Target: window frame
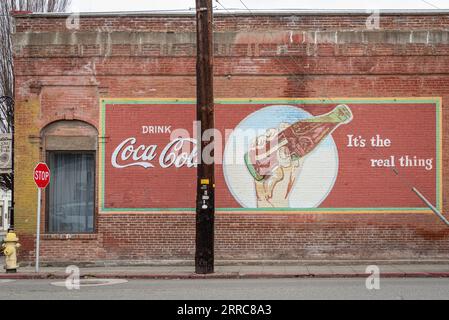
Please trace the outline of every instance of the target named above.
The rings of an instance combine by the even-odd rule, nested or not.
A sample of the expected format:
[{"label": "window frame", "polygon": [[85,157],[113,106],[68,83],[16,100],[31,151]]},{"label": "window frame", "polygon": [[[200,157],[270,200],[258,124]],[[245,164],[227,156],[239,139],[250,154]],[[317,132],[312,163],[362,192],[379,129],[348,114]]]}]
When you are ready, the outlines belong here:
[{"label": "window frame", "polygon": [[46,156],[47,163],[50,159],[50,155],[54,153],[67,154],[89,154],[93,155],[94,161],[93,176],[94,203],[93,210],[93,230],[90,232],[77,232],[73,233],[69,232],[60,232],[50,231],[49,225],[50,217],[50,208],[49,204],[50,198],[50,193],[49,188],[45,188],[45,233],[47,234],[62,235],[60,234],[83,235],[90,235],[98,233],[97,218],[97,203],[97,150],[46,150]]}]

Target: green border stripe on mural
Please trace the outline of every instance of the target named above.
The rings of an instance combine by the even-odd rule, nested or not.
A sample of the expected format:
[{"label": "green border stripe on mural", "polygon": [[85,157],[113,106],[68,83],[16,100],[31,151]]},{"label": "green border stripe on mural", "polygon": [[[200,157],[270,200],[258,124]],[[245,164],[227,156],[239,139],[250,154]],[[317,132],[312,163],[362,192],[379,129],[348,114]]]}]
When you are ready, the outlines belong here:
[{"label": "green border stripe on mural", "polygon": [[[387,103],[400,104],[418,103],[423,104],[427,103],[436,105],[436,193],[436,206],[441,212],[442,208],[441,198],[442,196],[441,180],[442,170],[441,165],[442,149],[442,140],[441,98],[437,97],[408,97],[406,98],[274,98],[240,99],[236,98],[228,99],[216,99],[214,103],[227,105],[238,104],[321,104],[332,103],[383,104]],[[221,212],[278,212],[309,213],[332,212],[354,213],[363,212],[370,213],[371,211],[377,213],[399,212],[404,211],[430,212],[429,208],[425,207],[403,208],[278,208],[270,210],[269,208],[217,208],[216,211]],[[142,99],[112,98],[108,99],[102,98],[100,106],[100,121],[102,138],[105,139],[106,111],[106,105],[131,104],[136,105],[167,104],[191,105],[196,103],[196,99],[157,99]],[[158,212],[162,211],[173,212],[193,212],[196,208],[105,208],[104,202],[105,198],[105,147],[103,141],[100,145],[100,156],[101,176],[99,180],[100,186],[100,212]]]},{"label": "green border stripe on mural", "polygon": [[436,163],[437,161],[436,172],[436,207],[441,213],[442,209],[442,205],[441,201],[442,193],[441,181],[442,169],[441,165],[442,163],[442,119],[441,109],[442,107],[441,103],[441,99],[436,100],[436,122],[437,120],[436,129],[437,130],[436,137],[436,149],[437,155]]},{"label": "green border stripe on mural", "polygon": [[[271,210],[268,208],[216,208],[216,211],[223,212],[252,212],[250,211],[259,212],[275,211],[284,212],[350,212],[354,212],[385,211],[385,213],[392,212],[415,211],[424,212],[433,212],[427,207],[413,207],[409,208],[276,208],[275,210]],[[108,212],[142,212],[175,211],[195,211],[195,208],[105,208],[101,211]]]}]

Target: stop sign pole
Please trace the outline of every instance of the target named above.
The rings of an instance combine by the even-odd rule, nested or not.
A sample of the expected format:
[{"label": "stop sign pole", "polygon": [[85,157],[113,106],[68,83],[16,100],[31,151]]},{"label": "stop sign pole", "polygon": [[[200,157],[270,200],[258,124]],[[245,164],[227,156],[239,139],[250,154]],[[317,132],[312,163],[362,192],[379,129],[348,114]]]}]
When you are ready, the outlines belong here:
[{"label": "stop sign pole", "polygon": [[36,239],[35,270],[37,272],[39,272],[39,262],[40,240],[40,228],[41,206],[41,197],[42,189],[45,189],[48,185],[50,181],[50,171],[48,167],[45,163],[38,163],[34,170],[33,177],[36,184],[38,188],[37,211]]}]

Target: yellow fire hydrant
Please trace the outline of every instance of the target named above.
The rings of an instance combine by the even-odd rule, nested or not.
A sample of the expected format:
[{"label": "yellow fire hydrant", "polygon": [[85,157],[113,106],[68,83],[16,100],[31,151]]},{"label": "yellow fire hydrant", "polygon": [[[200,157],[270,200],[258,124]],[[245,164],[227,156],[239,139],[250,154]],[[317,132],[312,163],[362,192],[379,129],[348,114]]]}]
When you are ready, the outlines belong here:
[{"label": "yellow fire hydrant", "polygon": [[5,256],[5,268],[7,273],[14,273],[16,272],[18,267],[17,262],[17,249],[21,246],[18,242],[19,240],[16,235],[13,231],[9,231],[6,236],[3,242],[2,246],[3,252]]}]

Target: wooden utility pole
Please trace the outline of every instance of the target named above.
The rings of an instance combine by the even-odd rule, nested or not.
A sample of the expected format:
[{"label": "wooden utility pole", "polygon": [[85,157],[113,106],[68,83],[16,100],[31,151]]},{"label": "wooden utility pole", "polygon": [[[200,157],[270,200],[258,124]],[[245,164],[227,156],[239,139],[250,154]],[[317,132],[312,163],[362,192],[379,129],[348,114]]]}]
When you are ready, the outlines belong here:
[{"label": "wooden utility pole", "polygon": [[197,120],[201,125],[201,130],[197,133],[198,149],[197,186],[196,211],[196,242],[195,265],[195,272],[199,274],[208,274],[214,272],[214,228],[215,198],[214,194],[215,184],[213,153],[212,156],[212,161],[203,157],[203,151],[207,145],[215,142],[213,141],[202,141],[203,133],[207,130],[214,128],[214,106],[213,83],[213,17],[212,0],[196,0],[197,40]]}]

